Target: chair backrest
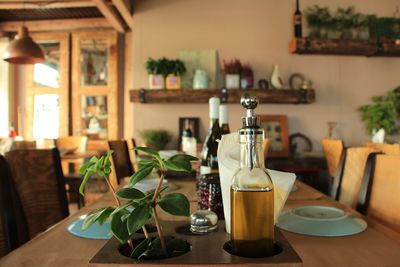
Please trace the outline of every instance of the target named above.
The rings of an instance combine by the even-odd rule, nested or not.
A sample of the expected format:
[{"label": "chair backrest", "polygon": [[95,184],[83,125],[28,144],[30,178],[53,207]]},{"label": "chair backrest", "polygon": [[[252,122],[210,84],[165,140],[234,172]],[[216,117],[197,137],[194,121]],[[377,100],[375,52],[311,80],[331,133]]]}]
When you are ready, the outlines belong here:
[{"label": "chair backrest", "polygon": [[114,168],[118,182],[119,183],[124,177],[128,177],[132,175],[133,173],[133,167],[130,159],[128,146],[126,141],[124,140],[109,140],[108,142],[110,149],[114,151],[112,155],[112,159]]},{"label": "chair backrest", "polygon": [[36,147],[36,141],[34,140],[24,140],[20,141],[15,141],[14,144],[14,149],[35,149]]},{"label": "chair backrest", "polygon": [[0,155],[0,257],[4,256],[14,248],[18,247],[18,239],[16,226],[15,221],[15,216],[14,211],[11,200],[12,200],[10,187],[11,187],[10,183],[11,175],[8,165],[4,157]]},{"label": "chair backrest", "polygon": [[400,155],[400,144],[376,144],[371,142],[367,142],[365,145],[366,147],[370,147],[374,148],[379,151],[385,154],[390,155]]},{"label": "chair backrest", "polygon": [[134,138],[130,138],[132,139],[128,139],[127,144],[128,142],[128,148],[131,161],[133,167],[133,171],[139,170],[138,169],[138,160],[139,160],[138,156],[138,152],[137,150],[133,150],[133,148],[137,146]]},{"label": "chair backrest", "polygon": [[344,165],[343,174],[339,182],[339,191],[336,198],[340,202],[351,207],[352,208],[356,208],[358,198],[365,169],[366,164],[369,156],[372,154],[377,152],[374,148],[362,147],[352,147],[346,149],[346,156]]},{"label": "chair backrest", "polygon": [[328,168],[329,175],[332,177],[336,177],[340,164],[340,159],[344,150],[344,145],[342,140],[334,139],[327,139],[327,138],[321,140],[322,145]]},{"label": "chair backrest", "polygon": [[270,140],[267,138],[265,138],[263,144],[264,158],[264,162],[267,159],[268,151],[269,150]]},{"label": "chair backrest", "polygon": [[399,196],[400,188],[400,155],[392,155],[380,154],[375,156],[373,167],[370,175],[366,175],[362,185],[357,207],[358,211],[365,214],[369,218],[378,223],[392,230],[397,233],[397,239],[400,240],[400,200]]},{"label": "chair backrest", "polygon": [[85,153],[87,150],[88,139],[87,136],[64,136],[66,137],[61,137],[56,140],[56,146],[59,150],[64,149],[68,150],[75,149],[73,153]]},{"label": "chair backrest", "polygon": [[64,177],[62,173],[60,157],[58,149],[54,148],[53,149],[43,150],[34,149],[18,150],[9,151],[6,155],[6,159],[10,167],[13,183],[22,205],[28,227],[30,239],[32,238],[52,225],[69,215],[67,199],[66,194]]}]

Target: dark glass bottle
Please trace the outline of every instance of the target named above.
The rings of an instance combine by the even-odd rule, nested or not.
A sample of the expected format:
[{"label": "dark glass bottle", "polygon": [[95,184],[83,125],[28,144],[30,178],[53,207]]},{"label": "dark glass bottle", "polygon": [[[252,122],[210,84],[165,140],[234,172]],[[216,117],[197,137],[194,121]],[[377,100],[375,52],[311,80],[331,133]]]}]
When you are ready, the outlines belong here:
[{"label": "dark glass bottle", "polygon": [[296,10],[294,14],[293,21],[294,19],[294,34],[296,38],[302,38],[302,14],[299,7],[299,0],[296,0]]},{"label": "dark glass bottle", "polygon": [[221,140],[221,131],[219,123],[219,107],[220,101],[218,97],[213,97],[209,99],[210,111],[210,127],[202,149],[202,155],[200,171],[200,175],[211,173],[218,173],[218,160],[217,156],[218,144],[217,140]]},{"label": "dark glass bottle", "polygon": [[229,124],[228,119],[228,112],[227,105],[220,105],[219,110],[220,123],[221,133],[222,135],[227,134],[231,133],[230,132]]}]

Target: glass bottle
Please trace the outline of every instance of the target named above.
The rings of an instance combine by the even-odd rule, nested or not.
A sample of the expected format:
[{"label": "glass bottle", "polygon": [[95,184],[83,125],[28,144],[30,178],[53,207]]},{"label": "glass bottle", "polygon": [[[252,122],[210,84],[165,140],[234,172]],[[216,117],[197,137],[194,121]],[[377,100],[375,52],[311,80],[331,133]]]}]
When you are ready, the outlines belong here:
[{"label": "glass bottle", "polygon": [[231,188],[231,238],[232,250],[235,255],[247,257],[264,257],[273,255],[274,249],[274,195],[273,184],[270,176],[264,165],[264,156],[263,147],[264,133],[263,129],[259,127],[259,118],[254,116],[254,110],[258,103],[257,98],[246,95],[242,97],[241,103],[247,110],[247,116],[242,119],[244,127],[239,130],[240,150],[240,167],[233,177]]},{"label": "glass bottle", "polygon": [[302,14],[299,7],[299,0],[296,0],[296,11],[295,11],[293,19],[294,19],[294,34],[296,38],[302,38]]},{"label": "glass bottle", "polygon": [[219,109],[220,125],[221,131],[221,135],[228,134],[230,133],[230,131],[228,119],[228,112],[227,105],[220,105]]}]

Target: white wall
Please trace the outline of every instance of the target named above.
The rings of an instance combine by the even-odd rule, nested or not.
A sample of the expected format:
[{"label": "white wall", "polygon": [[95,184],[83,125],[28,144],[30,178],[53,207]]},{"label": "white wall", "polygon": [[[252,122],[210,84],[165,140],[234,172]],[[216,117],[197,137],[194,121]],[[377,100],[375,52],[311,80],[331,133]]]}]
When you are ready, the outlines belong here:
[{"label": "white wall", "polygon": [[[256,111],[260,114],[287,114],[289,118],[289,133],[300,132],[310,137],[315,147],[320,150],[319,140],[327,135],[327,121],[338,121],[339,133],[347,145],[354,145],[363,143],[368,138],[356,108],[368,102],[371,96],[382,94],[400,84],[400,58],[373,58],[346,56],[307,56],[293,55],[288,52],[288,45],[292,35],[292,17],[295,1],[259,0],[148,0],[135,2],[133,41],[133,83],[125,89],[147,88],[147,76],[144,66],[148,56],[177,58],[180,48],[213,48],[218,50],[220,61],[236,57],[251,64],[255,71],[255,80],[269,77],[274,63],[280,64],[283,74],[287,79],[292,73],[299,72],[311,79],[316,90],[316,102],[309,105],[291,105],[263,104]],[[178,134],[178,117],[190,116],[201,117],[201,134],[203,138],[208,124],[208,107],[204,104],[130,104],[125,107],[125,136],[138,138],[140,130],[152,128],[163,128],[172,132],[176,139]],[[377,2],[373,0],[338,0],[334,1],[324,0],[301,0],[302,9],[310,5],[317,4],[335,9],[339,6],[355,5],[357,10],[366,13],[374,13],[381,16],[393,16],[396,5],[400,6],[400,0],[386,0]],[[231,130],[240,128],[240,117],[244,114],[240,105],[232,104],[229,108]]]}]

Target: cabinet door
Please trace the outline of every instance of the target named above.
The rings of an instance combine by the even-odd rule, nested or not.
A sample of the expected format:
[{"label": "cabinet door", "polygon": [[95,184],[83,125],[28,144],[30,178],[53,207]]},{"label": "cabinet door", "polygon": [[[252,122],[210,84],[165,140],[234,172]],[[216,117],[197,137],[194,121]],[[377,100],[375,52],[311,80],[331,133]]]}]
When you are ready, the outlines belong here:
[{"label": "cabinet door", "polygon": [[72,125],[74,135],[85,135],[89,137],[89,140],[97,140],[116,139],[118,136],[118,90],[117,67],[117,33],[110,30],[89,30],[72,33],[73,52],[72,87],[72,114],[73,118]]},{"label": "cabinet door", "polygon": [[68,135],[68,122],[69,70],[69,33],[36,33],[31,35],[34,40],[39,44],[45,53],[46,61],[42,63],[27,66],[26,85],[27,90],[26,95],[25,126],[26,124],[25,135],[27,139],[54,139],[60,136]]}]

